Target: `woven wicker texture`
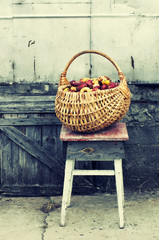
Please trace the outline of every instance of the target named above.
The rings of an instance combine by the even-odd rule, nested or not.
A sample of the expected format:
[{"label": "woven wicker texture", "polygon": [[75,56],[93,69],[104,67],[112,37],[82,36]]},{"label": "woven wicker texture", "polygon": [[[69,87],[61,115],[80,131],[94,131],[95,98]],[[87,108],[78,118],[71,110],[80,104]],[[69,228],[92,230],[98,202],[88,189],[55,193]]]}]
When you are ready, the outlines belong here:
[{"label": "woven wicker texture", "polygon": [[[62,73],[61,76],[55,102],[55,109],[56,115],[63,124],[65,126],[70,129],[74,131],[83,132],[93,132],[98,131],[107,127],[116,122],[120,121],[125,115],[128,110],[130,105],[131,95],[129,88],[128,88],[126,79],[124,75],[116,63],[110,57],[103,53],[91,50],[87,50],[81,52],[77,54],[70,60],[65,69]],[[72,62],[79,56],[86,53],[91,53],[98,54],[104,57],[110,61],[115,67],[117,69],[120,80],[119,86],[111,89],[101,90],[93,92],[66,92],[62,90],[70,84],[66,77],[67,70]]]}]

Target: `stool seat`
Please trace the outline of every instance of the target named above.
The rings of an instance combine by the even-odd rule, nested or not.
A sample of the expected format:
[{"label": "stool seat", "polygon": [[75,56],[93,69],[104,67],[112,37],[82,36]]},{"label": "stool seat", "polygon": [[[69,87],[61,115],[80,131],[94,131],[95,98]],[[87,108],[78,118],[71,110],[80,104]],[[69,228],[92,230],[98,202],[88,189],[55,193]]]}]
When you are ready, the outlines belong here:
[{"label": "stool seat", "polygon": [[[127,141],[129,138],[127,130],[125,123],[116,123],[109,127],[97,132],[93,133],[81,133],[72,131],[63,126],[62,127],[60,137],[61,140],[67,142],[67,149],[65,169],[65,174],[63,192],[61,214],[61,226],[65,226],[66,208],[70,205],[71,199],[72,187],[73,181],[73,177],[78,175],[93,176],[103,175],[104,176],[115,176],[116,182],[117,198],[118,202],[119,220],[119,227],[122,228],[124,227],[124,218],[123,214],[124,196],[123,178],[122,167],[122,158],[124,158],[124,152],[123,141]],[[114,161],[114,170],[87,170],[75,169],[75,161]]]},{"label": "stool seat", "polygon": [[125,141],[129,140],[128,132],[127,131],[126,124],[124,123],[117,123],[115,124],[114,124],[109,127],[108,127],[103,130],[93,133],[81,133],[72,131],[63,126],[62,127],[61,131],[60,138],[62,141]]}]

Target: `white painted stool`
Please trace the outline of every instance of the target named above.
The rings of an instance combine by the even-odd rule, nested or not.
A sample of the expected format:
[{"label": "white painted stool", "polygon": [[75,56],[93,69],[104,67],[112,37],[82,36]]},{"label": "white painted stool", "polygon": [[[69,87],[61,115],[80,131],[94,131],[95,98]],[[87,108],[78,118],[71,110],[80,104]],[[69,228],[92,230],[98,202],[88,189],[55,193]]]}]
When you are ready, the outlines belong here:
[{"label": "white painted stool", "polygon": [[[99,175],[108,176],[115,176],[116,181],[117,199],[118,203],[119,221],[119,227],[124,229],[124,216],[123,212],[124,200],[123,174],[122,167],[122,159],[124,156],[123,140],[124,141],[128,140],[128,135],[126,125],[125,123],[117,123],[103,130],[96,133],[80,133],[69,130],[62,126],[60,137],[61,141],[68,141],[67,150],[65,170],[65,174],[63,192],[61,214],[61,226],[65,225],[66,208],[70,205],[71,199],[72,188],[73,180],[73,176],[82,175],[89,175],[95,176]],[[75,169],[75,161],[114,161],[114,170],[81,170]]]}]

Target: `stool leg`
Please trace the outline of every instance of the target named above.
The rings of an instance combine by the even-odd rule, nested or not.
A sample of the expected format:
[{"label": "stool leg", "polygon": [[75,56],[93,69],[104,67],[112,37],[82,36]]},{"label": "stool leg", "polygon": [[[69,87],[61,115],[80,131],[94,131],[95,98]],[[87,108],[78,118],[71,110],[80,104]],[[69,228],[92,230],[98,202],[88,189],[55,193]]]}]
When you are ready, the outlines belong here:
[{"label": "stool leg", "polygon": [[61,213],[61,226],[64,226],[65,225],[65,221],[66,211],[68,204],[68,200],[70,204],[70,200],[71,196],[70,197],[72,190],[73,174],[74,164],[74,160],[66,160],[65,173],[64,183],[63,192],[62,202]]},{"label": "stool leg", "polygon": [[122,191],[122,200],[123,208],[125,204],[124,193],[124,187],[123,176],[122,163],[122,159],[121,161],[121,181],[122,187],[121,185]]},{"label": "stool leg", "polygon": [[71,202],[72,187],[73,183],[73,172],[75,165],[75,160],[72,160],[72,164],[71,167],[72,169],[71,176],[69,189],[67,201],[67,207],[69,207]]},{"label": "stool leg", "polygon": [[115,173],[116,183],[117,196],[118,206],[119,215],[120,225],[119,223],[120,228],[124,228],[124,216],[123,209],[124,193],[123,181],[122,164],[122,159],[116,159],[118,160],[114,160]]}]

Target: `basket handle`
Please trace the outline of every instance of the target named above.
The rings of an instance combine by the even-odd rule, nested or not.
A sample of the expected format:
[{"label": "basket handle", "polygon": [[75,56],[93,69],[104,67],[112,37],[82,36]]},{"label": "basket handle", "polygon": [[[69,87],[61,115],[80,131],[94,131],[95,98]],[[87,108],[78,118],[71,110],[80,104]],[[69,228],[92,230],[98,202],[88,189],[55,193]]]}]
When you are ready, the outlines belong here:
[{"label": "basket handle", "polygon": [[69,67],[74,60],[81,55],[89,53],[92,53],[100,55],[104,57],[110,61],[115,67],[118,72],[118,73],[120,80],[123,80],[124,75],[121,71],[119,67],[115,61],[107,55],[101,52],[93,50],[84,50],[86,51],[82,51],[77,54],[71,58],[67,65],[66,66],[64,70],[61,74],[59,85],[60,86],[68,84],[69,82],[66,77],[67,71]]}]

